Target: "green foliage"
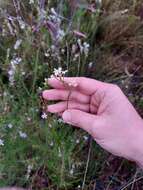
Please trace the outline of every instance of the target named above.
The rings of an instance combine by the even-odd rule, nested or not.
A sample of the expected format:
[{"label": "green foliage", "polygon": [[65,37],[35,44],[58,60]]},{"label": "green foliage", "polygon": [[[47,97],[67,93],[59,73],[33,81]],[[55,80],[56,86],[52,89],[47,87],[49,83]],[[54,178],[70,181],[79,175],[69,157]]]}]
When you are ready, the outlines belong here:
[{"label": "green foliage", "polygon": [[[143,34],[141,18],[138,13],[139,1],[120,1],[114,0],[103,2],[102,6],[98,4],[99,9],[92,12],[88,8],[86,3],[82,4],[72,11],[67,1],[47,1],[44,8],[46,20],[51,13],[50,7],[54,7],[59,11],[62,18],[60,29],[65,30],[65,35],[61,41],[53,39],[51,32],[45,23],[41,23],[42,14],[39,7],[38,1],[29,6],[29,1],[21,1],[19,5],[21,8],[19,14],[11,1],[0,2],[0,19],[2,30],[0,37],[0,137],[4,142],[4,146],[0,146],[0,187],[7,186],[13,186],[30,187],[33,189],[67,189],[78,189],[78,185],[82,186],[90,143],[90,138],[86,133],[81,130],[73,128],[61,122],[58,117],[48,114],[47,120],[43,120],[40,115],[41,110],[40,99],[38,96],[39,88],[45,89],[49,88],[44,82],[44,78],[50,77],[54,68],[61,67],[68,70],[68,76],[87,76],[110,82],[118,83],[125,91],[139,108],[143,108],[141,99],[142,91],[142,79],[141,74],[142,68]],[[108,154],[102,151],[93,141],[91,144],[91,152],[86,179],[86,183],[84,189],[93,189],[92,181],[95,186],[96,178],[104,177],[104,167],[110,165],[110,160],[108,163]],[[84,42],[91,44],[87,54],[80,51],[78,42],[79,36],[74,35],[75,30],[79,31],[84,33],[86,37],[81,39],[82,46]],[[22,59],[20,63],[15,65],[14,72],[14,84],[11,85],[9,70],[10,72],[13,68],[11,61],[18,57]],[[14,48],[16,41],[20,39],[22,42],[17,49]],[[22,18],[22,22],[16,18],[17,14]],[[125,13],[121,13],[125,9],[130,9]],[[127,181],[128,177],[119,181]],[[21,133],[26,136],[21,138]],[[106,179],[105,184],[110,182]],[[8,16],[12,16],[9,21]],[[51,48],[54,44],[54,50]]]}]

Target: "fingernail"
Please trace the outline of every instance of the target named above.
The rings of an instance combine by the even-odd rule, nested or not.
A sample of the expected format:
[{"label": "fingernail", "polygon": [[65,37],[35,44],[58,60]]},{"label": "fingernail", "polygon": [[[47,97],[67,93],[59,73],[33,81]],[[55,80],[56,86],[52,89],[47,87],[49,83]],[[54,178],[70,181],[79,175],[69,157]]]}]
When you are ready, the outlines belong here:
[{"label": "fingernail", "polygon": [[63,116],[62,116],[64,121],[68,123],[71,123],[71,113],[69,111],[65,111],[63,114]]}]

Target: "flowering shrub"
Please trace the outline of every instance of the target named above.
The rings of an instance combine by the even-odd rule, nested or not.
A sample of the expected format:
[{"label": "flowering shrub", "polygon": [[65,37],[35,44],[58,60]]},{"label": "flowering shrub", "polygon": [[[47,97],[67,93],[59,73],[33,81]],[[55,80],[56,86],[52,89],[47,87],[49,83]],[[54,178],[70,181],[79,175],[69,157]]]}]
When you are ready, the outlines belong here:
[{"label": "flowering shrub", "polygon": [[[142,91],[142,55],[143,48],[142,44],[143,38],[142,27],[142,7],[140,2],[131,2],[112,0],[112,3],[99,1],[78,1],[72,0],[66,1],[62,0],[57,3],[57,1],[33,0],[22,1],[14,0],[7,0],[4,2],[0,2],[0,102],[0,187],[7,186],[19,186],[34,189],[93,189],[96,184],[96,178],[102,178],[108,164],[112,164],[108,159],[104,162],[107,154],[98,148],[96,144],[92,142],[88,134],[78,129],[72,128],[68,126],[59,118],[47,113],[48,102],[43,101],[39,96],[39,92],[48,88],[47,77],[54,77],[64,82],[64,76],[86,76],[95,77],[98,79],[116,83],[120,85],[135,104],[139,111],[142,109],[143,101],[141,97]],[[117,175],[117,181],[125,182],[131,176],[130,170],[134,171],[134,167],[128,170],[128,177],[122,180]],[[76,81],[65,85],[71,89],[77,86]],[[87,158],[92,143],[92,149],[90,155],[90,161],[87,166]],[[109,184],[108,175],[104,181],[105,185]],[[88,166],[88,172],[84,171]],[[115,186],[116,182],[110,184]],[[83,177],[85,180],[83,185]]]}]

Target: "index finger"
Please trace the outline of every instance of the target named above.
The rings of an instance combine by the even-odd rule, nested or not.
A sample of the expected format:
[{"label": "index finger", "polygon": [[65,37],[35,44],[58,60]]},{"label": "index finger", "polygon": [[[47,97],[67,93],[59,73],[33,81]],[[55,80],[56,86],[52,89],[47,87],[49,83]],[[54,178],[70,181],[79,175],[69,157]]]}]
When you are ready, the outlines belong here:
[{"label": "index finger", "polygon": [[[88,78],[84,77],[65,77],[64,80],[65,83],[72,83],[73,81],[77,83],[77,86],[75,88],[80,91],[87,95],[91,95],[97,91],[97,90],[103,88],[101,89],[105,88],[106,84],[106,83],[93,79]],[[63,82],[55,78],[49,78],[48,80],[48,84],[52,87],[58,89],[64,89],[66,88],[63,83]]]}]

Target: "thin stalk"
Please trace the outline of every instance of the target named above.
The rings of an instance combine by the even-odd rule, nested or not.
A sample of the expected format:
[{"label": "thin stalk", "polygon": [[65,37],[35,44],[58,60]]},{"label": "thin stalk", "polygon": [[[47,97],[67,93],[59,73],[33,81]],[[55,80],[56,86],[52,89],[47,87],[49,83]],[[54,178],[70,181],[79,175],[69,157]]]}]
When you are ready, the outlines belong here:
[{"label": "thin stalk", "polygon": [[87,160],[86,165],[84,176],[83,182],[82,185],[82,190],[84,190],[86,179],[89,165],[90,158],[92,146],[92,141],[93,141],[92,137],[90,137],[89,148]]},{"label": "thin stalk", "polygon": [[35,65],[33,66],[35,66],[34,71],[34,76],[32,88],[32,95],[34,93],[35,87],[36,82],[37,78],[38,65],[39,57],[39,49],[38,49],[36,57]]}]

